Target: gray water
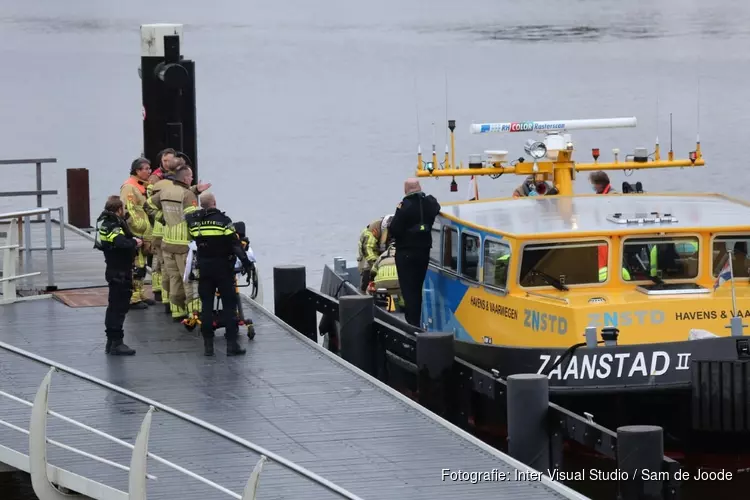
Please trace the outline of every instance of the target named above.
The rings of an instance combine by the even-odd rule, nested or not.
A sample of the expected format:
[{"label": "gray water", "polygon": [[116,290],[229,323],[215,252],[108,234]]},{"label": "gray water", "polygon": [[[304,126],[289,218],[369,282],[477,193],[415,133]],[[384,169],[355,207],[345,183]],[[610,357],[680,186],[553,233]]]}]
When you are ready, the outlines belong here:
[{"label": "gray water", "polygon": [[[92,221],[109,194],[117,193],[142,145],[139,63],[139,27],[141,23],[168,22],[184,23],[183,55],[196,61],[200,178],[212,182],[220,205],[234,220],[246,220],[264,283],[266,305],[270,302],[272,266],[289,262],[308,266],[308,284],[318,285],[322,267],[336,256],[354,257],[359,229],[375,218],[393,212],[402,195],[403,180],[414,172],[418,142],[429,153],[434,134],[441,162],[446,140],[446,118],[457,120],[457,161],[488,149],[504,149],[519,157],[526,135],[471,136],[468,131],[471,122],[542,120],[636,116],[640,125],[636,129],[581,131],[574,134],[578,160],[590,161],[589,148],[600,147],[605,161],[615,146],[626,152],[637,146],[651,147],[658,134],[664,155],[670,144],[669,113],[673,113],[672,141],[678,158],[693,149],[699,125],[706,168],[635,173],[631,178],[613,171],[613,182],[642,180],[647,190],[710,190],[743,196],[748,177],[742,136],[750,111],[746,91],[749,74],[750,3],[742,0],[526,0],[522,1],[384,0],[373,2],[342,0],[251,2],[236,0],[193,1],[0,0],[0,158],[54,156],[60,163],[45,167],[44,184],[63,195],[45,199],[45,205],[65,205],[65,168],[90,169]],[[4,167],[2,191],[34,188],[33,167]],[[423,181],[423,187],[443,201],[465,199],[466,179],[459,179],[458,193],[449,193],[449,179]],[[520,179],[506,175],[498,180],[480,179],[480,197],[508,195]],[[33,207],[35,199],[0,198],[0,211]],[[587,190],[585,175],[578,176],[577,189]]]}]

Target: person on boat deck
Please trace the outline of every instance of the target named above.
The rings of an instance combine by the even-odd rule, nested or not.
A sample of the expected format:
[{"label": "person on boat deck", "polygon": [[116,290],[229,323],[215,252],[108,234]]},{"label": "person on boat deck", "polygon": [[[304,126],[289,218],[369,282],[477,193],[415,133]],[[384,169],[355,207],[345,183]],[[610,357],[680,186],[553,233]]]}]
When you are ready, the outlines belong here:
[{"label": "person on boat deck", "polygon": [[617,192],[611,185],[610,180],[607,174],[603,171],[597,171],[590,174],[589,178],[593,191],[598,194],[612,194]]},{"label": "person on boat deck", "polygon": [[372,267],[379,256],[385,249],[385,244],[388,239],[388,228],[393,216],[392,214],[383,217],[372,222],[365,227],[360,234],[359,240],[357,261],[360,275],[360,292],[365,293],[370,282],[370,276]]},{"label": "person on boat deck", "polygon": [[537,178],[533,175],[528,176],[524,182],[513,191],[513,198],[530,196],[551,195],[559,194],[558,190],[550,183],[544,180],[543,175],[537,174]]},{"label": "person on boat deck", "polygon": [[385,252],[383,252],[375,262],[370,272],[371,276],[371,288],[373,292],[380,290],[385,290],[388,295],[394,295],[398,296],[398,303],[402,308],[404,304],[399,283],[395,255],[395,242],[391,239]]},{"label": "person on boat deck", "polygon": [[405,318],[408,323],[417,327],[421,326],[422,290],[429,263],[429,258],[432,242],[431,230],[435,219],[441,210],[441,206],[435,198],[422,192],[418,178],[408,178],[405,183],[404,188],[405,196],[397,208],[389,227],[389,231],[395,242],[397,272],[405,306]]}]

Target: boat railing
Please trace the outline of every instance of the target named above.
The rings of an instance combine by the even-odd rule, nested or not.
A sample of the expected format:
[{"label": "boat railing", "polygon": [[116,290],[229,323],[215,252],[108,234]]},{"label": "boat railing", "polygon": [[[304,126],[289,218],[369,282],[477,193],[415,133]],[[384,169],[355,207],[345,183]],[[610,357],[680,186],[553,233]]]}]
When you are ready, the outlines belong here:
[{"label": "boat railing", "polygon": [[[29,436],[29,449],[28,462],[34,493],[42,500],[61,500],[68,498],[52,485],[48,473],[48,468],[52,468],[57,484],[67,489],[88,494],[93,491],[107,493],[94,497],[103,499],[118,498],[122,500],[146,500],[147,479],[156,481],[157,477],[146,473],[147,458],[156,461],[238,500],[255,500],[261,471],[265,462],[270,460],[305,478],[322,486],[341,497],[353,500],[362,500],[358,496],[295,463],[238,436],[195,417],[90,375],[0,341],[0,348],[50,367],[37,391],[35,399],[31,402],[4,391],[0,391],[2,397],[32,408],[31,418],[28,430],[0,419],[0,425]],[[148,451],[148,444],[151,428],[152,414],[156,411],[164,412],[215,434],[227,440],[259,454],[260,458],[251,474],[241,495],[200,475]],[[140,402],[149,406],[133,445],[125,441],[49,409],[48,398],[52,376],[57,371],[64,373]],[[129,472],[128,493],[99,484],[97,488],[83,481],[81,477],[47,463],[46,444],[55,446],[90,459]],[[129,467],[47,438],[47,419],[48,415],[132,450],[131,462]],[[8,449],[0,444],[0,454]]]},{"label": "boat railing", "polygon": [[[0,159],[0,166],[7,165],[36,165],[36,190],[30,191],[22,191],[0,192],[0,197],[35,196],[37,199],[37,208],[42,208],[42,198],[46,195],[58,195],[58,190],[42,190],[42,164],[58,163],[56,158],[28,158],[26,159],[8,159],[4,160]],[[41,216],[37,215],[37,220],[41,220]]]},{"label": "boat railing", "polygon": [[[0,304],[11,303],[20,300],[29,300],[39,298],[47,298],[47,295],[35,295],[23,297],[17,297],[17,281],[23,281],[30,283],[29,278],[40,275],[41,271],[32,271],[32,251],[46,251],[47,291],[56,289],[54,279],[54,262],[53,251],[65,249],[64,226],[59,224],[60,232],[59,246],[53,245],[52,212],[57,212],[61,221],[64,217],[63,207],[53,207],[5,213],[0,214],[0,226],[8,224],[4,243],[0,244],[0,248],[3,252],[3,275],[0,280],[3,284],[2,289],[3,297]],[[45,245],[40,247],[33,247],[31,224],[33,216],[43,216],[45,229]],[[19,259],[22,251],[23,273],[17,274]]]},{"label": "boat railing", "polygon": [[527,291],[525,292],[527,296],[534,296],[550,300],[553,300],[562,302],[567,305],[569,304],[569,300],[567,298],[563,297],[559,297],[551,295],[544,294],[539,292],[535,292]]}]

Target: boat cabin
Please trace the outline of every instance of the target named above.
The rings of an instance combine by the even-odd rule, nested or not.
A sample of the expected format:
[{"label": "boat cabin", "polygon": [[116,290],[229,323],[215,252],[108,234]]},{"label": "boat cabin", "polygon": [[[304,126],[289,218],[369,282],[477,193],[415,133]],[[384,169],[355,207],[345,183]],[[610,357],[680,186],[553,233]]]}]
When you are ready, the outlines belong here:
[{"label": "boat cabin", "polygon": [[[424,306],[429,330],[453,330],[459,339],[492,344],[527,346],[569,346],[582,340],[587,326],[618,328],[620,344],[687,340],[691,329],[700,328],[721,336],[728,335],[728,317],[734,312],[732,290],[736,295],[737,315],[745,316],[750,308],[748,243],[750,239],[750,204],[720,195],[618,194],[540,197],[486,200],[445,204],[433,228],[433,244],[425,290]],[[719,275],[728,276],[728,248],[732,250],[731,269],[735,284],[717,280]]]}]

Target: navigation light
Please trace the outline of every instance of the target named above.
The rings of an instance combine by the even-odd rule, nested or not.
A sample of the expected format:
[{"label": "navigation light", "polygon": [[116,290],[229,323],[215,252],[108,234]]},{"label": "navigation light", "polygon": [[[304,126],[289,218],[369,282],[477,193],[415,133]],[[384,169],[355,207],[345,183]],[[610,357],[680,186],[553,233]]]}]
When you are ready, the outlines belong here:
[{"label": "navigation light", "polygon": [[547,152],[547,148],[543,142],[535,141],[532,139],[530,139],[525,142],[524,148],[525,152],[535,159],[540,159],[544,157]]},{"label": "navigation light", "polygon": [[598,148],[592,148],[592,155],[595,161],[597,161],[599,156],[600,156],[600,149]]},{"label": "navigation light", "polygon": [[426,162],[425,164],[425,168],[428,172],[432,173],[434,170],[434,166],[432,162]]},{"label": "navigation light", "polygon": [[450,191],[452,192],[456,192],[458,191],[458,187],[454,176],[450,185]]},{"label": "navigation light", "polygon": [[694,163],[695,162],[697,158],[697,154],[696,151],[692,151],[690,152],[689,153],[689,157],[690,161]]}]

